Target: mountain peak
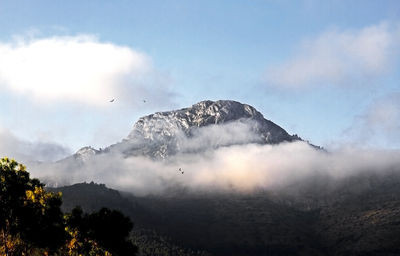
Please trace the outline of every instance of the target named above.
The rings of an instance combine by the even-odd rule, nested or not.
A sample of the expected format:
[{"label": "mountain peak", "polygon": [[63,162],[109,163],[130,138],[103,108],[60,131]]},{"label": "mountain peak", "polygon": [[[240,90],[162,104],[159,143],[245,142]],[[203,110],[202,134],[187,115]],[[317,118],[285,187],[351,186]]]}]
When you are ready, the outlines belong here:
[{"label": "mountain peak", "polygon": [[98,150],[97,150],[90,146],[87,146],[83,147],[76,152],[77,155],[95,154],[96,154],[100,151]]},{"label": "mountain peak", "polygon": [[80,149],[74,154],[75,158],[76,159],[81,161],[85,161],[90,158],[100,153],[100,150],[94,149],[94,148],[90,146],[86,146]]},{"label": "mountain peak", "polygon": [[[269,120],[265,119],[263,115],[252,106],[231,100],[220,100],[216,101],[206,100],[194,104],[190,107],[170,111],[160,112],[141,117],[134,125],[132,130],[128,136],[120,142],[112,145],[102,150],[97,150],[91,147],[83,147],[74,154],[71,160],[80,162],[84,162],[88,159],[99,154],[105,154],[113,152],[127,156],[131,156],[142,155],[157,159],[164,159],[172,155],[179,153],[197,153],[221,147],[254,143],[259,144],[276,144],[284,142],[301,141],[302,139],[296,135],[290,135],[281,127]],[[320,147],[309,144],[317,149]]]},{"label": "mountain peak", "polygon": [[[286,141],[288,142],[301,139],[299,137],[290,135],[283,129],[274,123],[264,118],[263,115],[252,106],[235,101],[229,100],[222,100],[214,101],[207,100],[196,103],[190,107],[171,111],[159,112],[146,116],[142,117],[134,124],[133,129],[126,139],[117,146],[123,145],[124,151],[130,154],[140,151],[145,154],[149,154],[157,158],[159,157],[164,158],[169,155],[174,154],[183,150],[182,139],[192,138],[199,134],[199,129],[210,129],[206,132],[215,140],[221,141],[215,136],[216,129],[210,130],[213,127],[223,127],[230,126],[230,133],[226,134],[224,142],[218,142],[210,141],[215,147],[249,143],[270,144],[276,144]],[[243,131],[251,135],[242,135],[238,136],[244,139],[237,139],[237,134],[231,133],[236,129],[231,127],[243,127],[247,128]],[[249,138],[246,142],[244,137]]]},{"label": "mountain peak", "polygon": [[207,101],[202,101],[193,105],[191,109],[201,118],[203,118],[206,120],[210,118],[216,123],[220,122],[218,121],[226,122],[243,118],[263,118],[262,114],[253,107],[249,105],[240,103],[240,102],[229,100],[221,100],[215,101],[205,100]]},{"label": "mountain peak", "polygon": [[206,100],[197,103],[188,108],[164,112],[159,112],[146,116],[140,118],[135,124],[131,133],[129,134],[128,139],[140,137],[149,138],[156,133],[162,133],[167,136],[169,128],[177,128],[188,135],[193,128],[231,122],[246,119],[251,119],[260,120],[264,119],[261,113],[259,112],[252,106],[235,101],[229,100],[222,100],[214,101]]}]

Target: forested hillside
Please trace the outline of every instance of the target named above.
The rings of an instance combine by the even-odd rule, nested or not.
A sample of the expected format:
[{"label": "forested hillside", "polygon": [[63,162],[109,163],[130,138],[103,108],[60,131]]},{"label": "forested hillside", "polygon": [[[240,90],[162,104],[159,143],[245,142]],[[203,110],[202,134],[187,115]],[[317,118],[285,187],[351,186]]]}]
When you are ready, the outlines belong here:
[{"label": "forested hillside", "polygon": [[308,184],[281,191],[262,191],[246,195],[236,193],[216,194],[209,193],[195,194],[183,192],[160,196],[135,196],[109,189],[102,185],[84,183],[57,189],[63,192],[66,200],[63,209],[69,211],[73,201],[82,206],[86,210],[91,211],[99,209],[100,202],[120,210],[135,220],[134,239],[142,250],[143,255],[152,250],[159,250],[153,255],[174,255],[178,247],[181,255],[362,255],[396,255],[400,253],[398,246],[400,239],[400,176],[394,172],[383,175],[365,174],[352,177],[338,183],[332,180],[322,183],[318,178]]}]

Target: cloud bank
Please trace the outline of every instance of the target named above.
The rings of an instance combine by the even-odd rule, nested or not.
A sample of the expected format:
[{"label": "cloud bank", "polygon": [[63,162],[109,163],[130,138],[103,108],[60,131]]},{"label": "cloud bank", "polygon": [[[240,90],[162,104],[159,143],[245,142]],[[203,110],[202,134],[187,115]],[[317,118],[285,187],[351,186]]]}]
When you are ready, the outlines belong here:
[{"label": "cloud bank", "polygon": [[93,106],[100,106],[108,104],[111,99],[138,101],[150,97],[158,99],[164,97],[164,103],[172,93],[164,86],[161,75],[154,70],[149,57],[145,54],[127,47],[110,43],[100,42],[96,37],[89,35],[79,35],[77,36],[59,36],[35,39],[19,39],[12,42],[0,42],[0,87],[17,94],[22,94],[38,102],[56,102],[63,101],[85,104]]},{"label": "cloud bank", "polygon": [[342,31],[335,29],[327,31],[316,37],[305,41],[301,45],[297,53],[289,59],[275,67],[270,67],[267,71],[267,82],[272,85],[289,88],[300,88],[324,84],[342,85],[346,82],[351,81],[367,81],[366,79],[383,73],[390,69],[390,65],[393,59],[399,54],[398,49],[400,42],[400,30],[398,25],[384,23],[355,30],[350,30]]},{"label": "cloud bank", "polygon": [[[342,148],[329,153],[321,150],[317,150],[306,143],[300,142],[284,143],[276,145],[244,144],[213,148],[209,148],[200,152],[181,153],[170,157],[162,161],[140,156],[133,156],[127,157],[115,151],[90,158],[83,164],[72,161],[59,162],[51,165],[42,165],[30,166],[31,173],[54,186],[93,181],[97,183],[104,183],[109,187],[124,191],[128,191],[137,195],[158,194],[164,194],[171,190],[184,188],[190,191],[238,192],[249,193],[262,189],[271,190],[284,188],[320,175],[336,180],[368,172],[383,173],[400,169],[400,150],[365,150],[350,148]],[[206,133],[198,132],[198,138],[188,139],[186,148],[193,149],[193,145],[198,143],[197,149],[207,142]],[[221,131],[228,128],[222,127]],[[179,168],[185,173],[180,173]]]}]

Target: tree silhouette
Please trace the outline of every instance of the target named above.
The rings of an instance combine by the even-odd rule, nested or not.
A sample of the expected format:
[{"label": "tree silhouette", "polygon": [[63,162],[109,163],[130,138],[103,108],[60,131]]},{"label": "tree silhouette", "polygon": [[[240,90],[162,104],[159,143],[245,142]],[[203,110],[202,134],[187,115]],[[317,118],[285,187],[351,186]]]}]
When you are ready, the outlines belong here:
[{"label": "tree silhouette", "polygon": [[0,163],[0,255],[10,256],[19,255],[65,255],[76,256],[80,255],[113,256],[135,255],[138,249],[128,240],[133,224],[128,217],[117,211],[104,208],[97,212],[85,215],[80,208],[75,208],[71,213],[64,216],[60,207],[62,203],[61,193],[52,193],[45,190],[44,185],[37,179],[32,179],[24,166],[7,158],[1,158]]},{"label": "tree silhouette", "polygon": [[[78,240],[83,241],[86,239],[97,242],[99,246],[103,248],[114,255],[135,255],[137,251],[137,247],[132,244],[128,239],[130,233],[133,227],[133,224],[128,217],[126,217],[120,212],[115,210],[111,210],[107,208],[102,208],[100,211],[89,214],[83,214],[82,209],[78,207],[73,209],[71,213],[67,218],[67,225],[73,229],[79,232]],[[91,248],[85,248],[81,251],[87,253]]]},{"label": "tree silhouette", "polygon": [[61,201],[61,195],[44,191],[44,185],[38,179],[31,179],[29,174],[26,170],[25,166],[18,164],[15,160],[11,160],[3,157],[0,161],[0,199],[0,252],[5,255],[24,255],[31,254],[39,248],[43,248],[44,252],[53,252],[63,244],[67,236],[64,227],[63,215],[60,209]]}]

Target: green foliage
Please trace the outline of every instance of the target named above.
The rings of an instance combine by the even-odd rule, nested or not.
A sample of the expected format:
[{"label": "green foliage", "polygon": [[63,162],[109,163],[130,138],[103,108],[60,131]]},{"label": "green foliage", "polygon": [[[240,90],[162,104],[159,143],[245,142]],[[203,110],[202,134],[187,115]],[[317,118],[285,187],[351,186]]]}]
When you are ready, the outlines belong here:
[{"label": "green foliage", "polygon": [[1,158],[0,163],[0,255],[12,256],[17,255],[68,255],[72,256],[91,255],[101,256],[136,255],[137,248],[127,239],[133,226],[132,222],[120,212],[105,208],[91,214],[85,214],[78,208],[64,216],[60,208],[62,203],[61,193],[54,193],[46,191],[43,184],[37,179],[32,179],[24,166],[7,158]]},{"label": "green foliage", "polygon": [[25,167],[14,160],[3,158],[0,162],[0,225],[1,235],[0,239],[1,245],[1,252],[7,255],[15,255],[30,254],[38,248],[42,248],[46,251],[53,252],[63,244],[67,236],[64,228],[63,219],[63,215],[60,209],[61,201],[61,195],[44,191],[44,186],[38,179],[31,179]]}]

